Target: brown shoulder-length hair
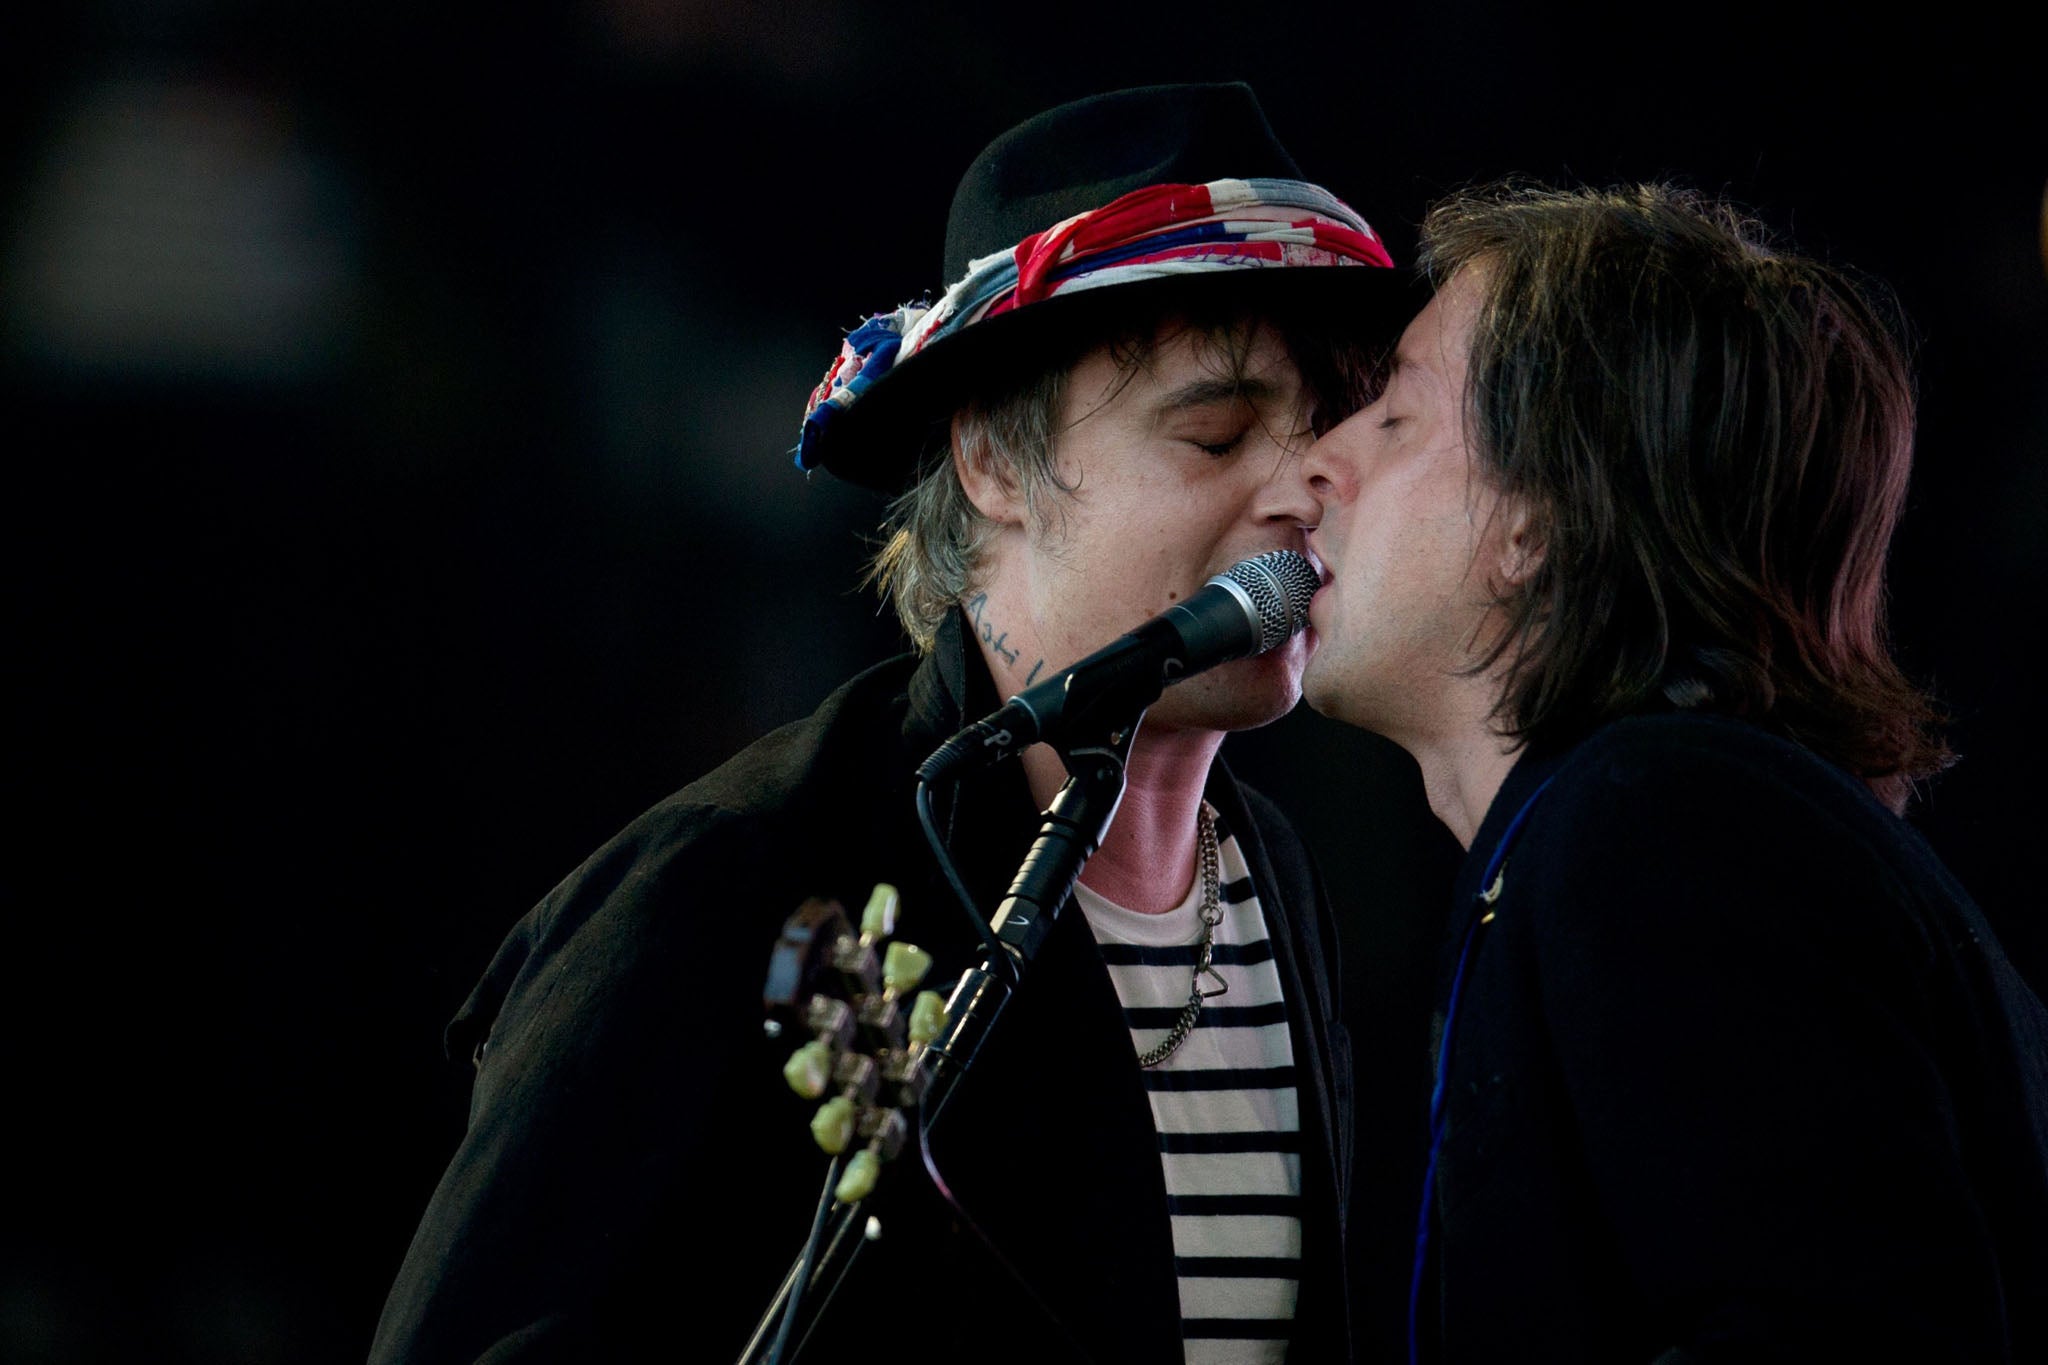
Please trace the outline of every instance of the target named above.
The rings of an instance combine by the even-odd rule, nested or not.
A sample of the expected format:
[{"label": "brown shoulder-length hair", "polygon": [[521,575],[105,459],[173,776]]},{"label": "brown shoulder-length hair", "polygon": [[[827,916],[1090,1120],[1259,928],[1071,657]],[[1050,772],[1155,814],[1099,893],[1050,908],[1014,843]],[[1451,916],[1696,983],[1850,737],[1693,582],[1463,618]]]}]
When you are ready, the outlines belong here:
[{"label": "brown shoulder-length hair", "polygon": [[1894,811],[1903,809],[1913,783],[1950,762],[1934,707],[1891,660],[1883,616],[1885,559],[1908,485],[1915,397],[1898,314],[1888,295],[1820,262],[1772,248],[1757,225],[1726,205],[1663,185],[1580,192],[1497,185],[1458,195],[1432,209],[1423,228],[1423,265],[1437,283],[1476,266],[1482,294],[1469,360],[1468,420],[1474,453],[1496,485],[1528,508],[1544,556],[1528,579],[1503,595],[1507,623],[1480,668],[1503,666],[1507,683],[1495,723],[1530,744],[1563,741],[1620,715],[1688,705],[1739,716],[1793,739],[1861,776]]}]

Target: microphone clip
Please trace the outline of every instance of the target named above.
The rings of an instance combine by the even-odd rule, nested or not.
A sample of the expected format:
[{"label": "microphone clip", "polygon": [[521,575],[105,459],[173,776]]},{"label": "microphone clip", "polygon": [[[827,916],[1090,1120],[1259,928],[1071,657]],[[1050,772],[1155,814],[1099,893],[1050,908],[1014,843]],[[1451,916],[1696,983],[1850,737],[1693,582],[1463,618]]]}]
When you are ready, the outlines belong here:
[{"label": "microphone clip", "polygon": [[1099,847],[1116,814],[1124,794],[1127,760],[1143,715],[1139,719],[1091,741],[1058,746],[1070,777],[1043,813],[1040,831],[991,921],[992,930],[1022,971],[1030,966],[1086,862]]}]

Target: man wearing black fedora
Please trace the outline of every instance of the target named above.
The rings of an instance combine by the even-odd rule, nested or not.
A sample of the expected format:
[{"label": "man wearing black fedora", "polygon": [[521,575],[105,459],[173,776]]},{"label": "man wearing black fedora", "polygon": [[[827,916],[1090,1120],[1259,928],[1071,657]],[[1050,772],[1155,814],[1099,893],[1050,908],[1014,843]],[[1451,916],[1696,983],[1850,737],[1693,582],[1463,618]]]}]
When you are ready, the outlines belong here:
[{"label": "man wearing black fedora", "polygon": [[[1292,469],[1300,448],[1358,403],[1369,343],[1413,311],[1407,283],[1362,218],[1300,175],[1245,86],[1161,86],[1086,99],[1032,118],[991,143],[962,179],[947,227],[944,295],[873,318],[849,336],[805,413],[797,463],[896,494],[874,571],[915,645],[640,817],[520,921],[449,1030],[451,1053],[477,1061],[469,1128],[428,1208],[379,1325],[372,1360],[416,1362],[737,1358],[809,1227],[823,1164],[783,1074],[791,1045],[758,1031],[759,983],[785,916],[809,896],[859,905],[878,881],[902,890],[900,935],[928,949],[943,980],[983,955],[914,813],[915,769],[939,744],[1009,696],[1161,612],[1244,558],[1302,547],[1317,508]],[[1223,733],[1276,720],[1295,704],[1312,641],[1302,637],[1170,688],[1137,730],[1118,815],[922,1155],[913,1136],[868,1202],[879,1228],[803,1350],[859,1360],[912,1346],[977,1360],[1340,1361],[1350,1354],[1342,1211],[1350,1178],[1350,1048],[1336,1016],[1333,931],[1313,864],[1282,817],[1215,762]],[[1067,773],[1061,755],[1041,745],[937,790],[932,822],[971,901],[992,910]]]}]

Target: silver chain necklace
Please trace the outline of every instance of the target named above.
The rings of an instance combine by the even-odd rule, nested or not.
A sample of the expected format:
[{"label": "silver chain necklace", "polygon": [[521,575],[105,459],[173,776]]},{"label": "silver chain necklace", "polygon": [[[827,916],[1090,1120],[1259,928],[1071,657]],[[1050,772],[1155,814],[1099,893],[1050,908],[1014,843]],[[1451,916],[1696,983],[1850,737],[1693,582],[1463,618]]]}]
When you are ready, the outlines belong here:
[{"label": "silver chain necklace", "polygon": [[[1200,910],[1201,930],[1197,945],[1189,997],[1168,1036],[1138,1059],[1141,1068],[1153,1068],[1173,1054],[1192,1032],[1206,997],[1227,993],[1227,982],[1213,969],[1213,934],[1221,919],[1219,851],[1213,811],[1205,800],[1198,809],[1198,854],[1201,895]],[[1205,974],[1215,979],[1216,989],[1204,992],[1201,981]]]}]

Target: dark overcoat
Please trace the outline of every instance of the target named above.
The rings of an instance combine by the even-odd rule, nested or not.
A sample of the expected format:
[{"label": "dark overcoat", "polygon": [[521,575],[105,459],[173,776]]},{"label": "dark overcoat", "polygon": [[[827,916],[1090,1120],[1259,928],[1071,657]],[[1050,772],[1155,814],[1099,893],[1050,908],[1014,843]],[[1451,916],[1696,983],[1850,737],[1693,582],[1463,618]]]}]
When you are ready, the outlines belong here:
[{"label": "dark overcoat", "polygon": [[[899,935],[933,951],[941,978],[979,960],[972,929],[946,889],[914,819],[912,770],[944,737],[997,704],[991,681],[952,619],[931,658],[894,660],[853,679],[809,718],[775,732],[642,816],[546,897],[513,931],[449,1031],[451,1055],[478,1058],[469,1126],[428,1208],[385,1308],[371,1356],[376,1365],[559,1360],[734,1359],[803,1240],[826,1168],[805,1127],[810,1110],[779,1077],[790,1044],[763,1038],[760,984],[783,919],[807,896],[834,896],[856,912],[874,881],[894,882],[905,900]],[[1084,919],[1068,910],[932,1136],[937,1167],[961,1203],[1016,1270],[1013,1277],[960,1228],[911,1155],[890,1165],[872,1205],[883,1225],[821,1325],[815,1359],[871,1360],[912,1348],[932,1359],[1067,1360],[1076,1340],[1101,1362],[1180,1362],[1178,1294],[1160,1157],[1128,1029]],[[1334,998],[1334,939],[1321,888],[1305,851],[1270,803],[1238,787],[1218,766],[1208,795],[1240,839],[1258,885],[1287,1002],[1301,1107],[1304,1257],[1294,1360],[1344,1360],[1349,1352],[1341,1218],[1349,1179],[1351,1061]],[[938,811],[965,880],[983,907],[995,906],[1038,826],[1020,770],[1014,764],[968,779]]]}]

